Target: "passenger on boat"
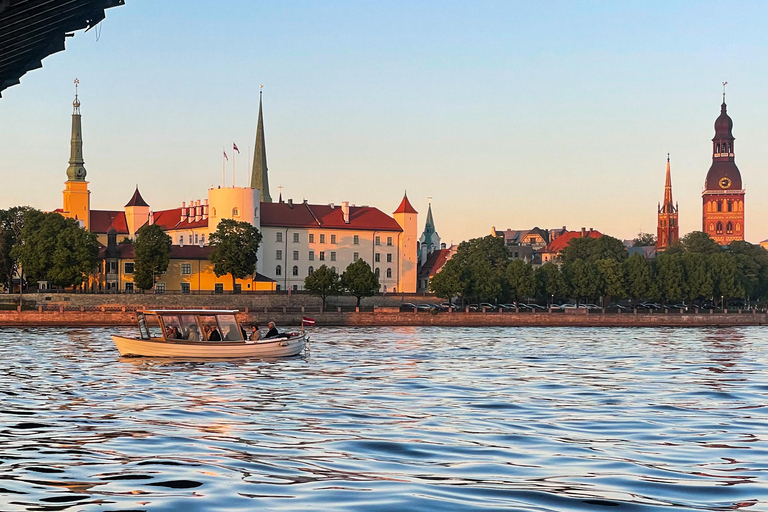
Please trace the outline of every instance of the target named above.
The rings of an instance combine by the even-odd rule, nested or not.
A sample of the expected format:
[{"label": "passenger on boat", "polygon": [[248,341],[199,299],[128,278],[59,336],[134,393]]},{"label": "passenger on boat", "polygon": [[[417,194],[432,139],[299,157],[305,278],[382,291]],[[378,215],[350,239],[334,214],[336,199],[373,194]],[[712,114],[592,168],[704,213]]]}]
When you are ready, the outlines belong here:
[{"label": "passenger on boat", "polygon": [[221,341],[221,336],[217,329],[213,326],[207,325],[206,327],[207,337],[208,341]]},{"label": "passenger on boat", "polygon": [[183,337],[178,327],[174,325],[173,329],[173,333],[172,338],[177,339],[183,339]]},{"label": "passenger on boat", "polygon": [[260,331],[258,329],[258,325],[255,324],[251,326],[251,333],[248,339],[252,341],[256,341],[260,339],[261,337]]},{"label": "passenger on boat", "polygon": [[235,341],[241,339],[239,335],[235,326],[230,326],[224,338],[225,340],[230,341]]},{"label": "passenger on boat", "polygon": [[194,325],[190,325],[189,330],[189,334],[188,339],[191,341],[199,341],[200,339],[197,326],[197,325],[192,324]]},{"label": "passenger on boat", "polygon": [[269,329],[265,337],[266,338],[271,338],[280,336],[280,333],[277,331],[276,326],[274,322],[270,321],[268,324]]}]

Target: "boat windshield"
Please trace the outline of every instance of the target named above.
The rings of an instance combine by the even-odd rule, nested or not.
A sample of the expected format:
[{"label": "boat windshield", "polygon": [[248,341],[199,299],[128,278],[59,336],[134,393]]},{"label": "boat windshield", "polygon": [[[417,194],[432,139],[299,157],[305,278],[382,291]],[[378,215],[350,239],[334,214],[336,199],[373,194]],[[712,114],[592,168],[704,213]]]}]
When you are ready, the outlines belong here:
[{"label": "boat windshield", "polygon": [[234,315],[222,315],[217,316],[221,330],[223,339],[229,341],[236,341],[243,340],[242,333],[237,323]]},{"label": "boat windshield", "polygon": [[221,333],[216,320],[216,316],[208,315],[201,315],[199,319],[203,329],[203,335],[202,339],[206,341],[222,341]]},{"label": "boat windshield", "polygon": [[[145,329],[146,327],[148,338],[163,338],[163,331],[160,324],[158,317],[155,315],[151,314],[149,315],[142,315]],[[140,326],[140,330],[142,330],[142,337],[144,336],[144,332],[141,328],[142,324],[142,319],[139,319]]]},{"label": "boat windshield", "polygon": [[200,334],[201,330],[195,315],[180,315],[179,317],[181,325],[181,331],[183,338],[192,341],[200,341],[201,337]]}]

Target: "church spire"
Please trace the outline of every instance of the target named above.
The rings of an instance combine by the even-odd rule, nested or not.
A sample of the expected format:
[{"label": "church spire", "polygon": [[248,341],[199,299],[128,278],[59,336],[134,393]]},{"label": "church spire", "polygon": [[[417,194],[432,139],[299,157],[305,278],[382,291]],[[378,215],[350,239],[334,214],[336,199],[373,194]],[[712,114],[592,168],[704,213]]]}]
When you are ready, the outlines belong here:
[{"label": "church spire", "polygon": [[672,193],[670,158],[668,152],[667,161],[665,187],[663,203],[659,204],[658,209],[657,238],[656,246],[657,250],[663,250],[679,241],[678,208],[673,202]]},{"label": "church spire", "polygon": [[68,181],[85,181],[86,173],[84,166],[82,147],[82,136],[81,123],[80,104],[77,91],[79,80],[75,78],[74,82],[76,91],[75,98],[73,102],[72,127],[71,136],[71,150],[67,175]]},{"label": "church spire", "polygon": [[665,207],[671,210],[673,205],[672,192],[671,176],[670,165],[670,158],[668,153],[666,173],[665,191],[664,198],[664,203]]},{"label": "church spire", "polygon": [[271,203],[272,201],[269,191],[267,162],[263,121],[262,104],[262,92],[260,89],[259,110],[258,121],[255,145],[255,151],[252,170],[251,183],[251,188],[260,189],[260,201],[267,202]]}]

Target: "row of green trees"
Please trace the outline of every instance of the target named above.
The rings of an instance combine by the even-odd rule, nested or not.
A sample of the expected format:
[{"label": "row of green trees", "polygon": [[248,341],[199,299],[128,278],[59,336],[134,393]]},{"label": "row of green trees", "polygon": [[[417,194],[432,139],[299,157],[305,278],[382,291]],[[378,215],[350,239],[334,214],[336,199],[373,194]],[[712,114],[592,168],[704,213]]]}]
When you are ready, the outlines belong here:
[{"label": "row of green trees", "polygon": [[430,288],[437,296],[449,299],[456,297],[463,301],[490,302],[500,303],[534,298],[543,302],[554,298],[581,301],[595,301],[602,299],[603,305],[617,299],[674,301],[744,297],[759,301],[768,297],[768,251],[744,241],[734,242],[722,249],[704,232],[691,232],[680,243],[671,247],[650,261],[638,253],[630,257],[621,241],[609,236],[597,238],[573,238],[560,255],[561,266],[549,261],[537,268],[520,260],[510,260],[502,238],[488,236],[461,243],[455,255],[431,281]]},{"label": "row of green trees", "polygon": [[361,299],[376,294],[380,288],[380,282],[368,263],[361,258],[349,265],[344,272],[340,275],[333,269],[323,265],[305,278],[304,287],[307,292],[322,299],[322,309],[325,310],[327,297],[340,295],[346,292],[356,297],[357,301],[357,307],[360,307]]},{"label": "row of green trees", "polygon": [[[14,276],[22,272],[28,282],[46,281],[58,288],[78,287],[88,282],[90,275],[96,272],[99,261],[99,244],[96,235],[82,228],[76,220],[68,219],[57,213],[45,213],[29,207],[14,207],[7,210],[0,210],[0,282],[10,289]],[[208,239],[214,248],[210,256],[216,276],[231,274],[234,286],[235,279],[242,279],[255,274],[258,248],[262,238],[258,230],[249,223],[223,219]],[[171,239],[157,224],[143,226],[136,234],[135,247],[134,283],[138,289],[147,290],[153,288],[155,282],[167,269],[170,263]]]}]

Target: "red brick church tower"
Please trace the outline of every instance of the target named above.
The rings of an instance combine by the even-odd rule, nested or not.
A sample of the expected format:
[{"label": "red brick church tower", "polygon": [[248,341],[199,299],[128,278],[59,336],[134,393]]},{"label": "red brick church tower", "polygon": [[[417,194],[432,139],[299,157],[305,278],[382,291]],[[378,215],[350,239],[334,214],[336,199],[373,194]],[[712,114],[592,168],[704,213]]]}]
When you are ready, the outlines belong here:
[{"label": "red brick church tower", "polygon": [[657,240],[656,247],[657,250],[662,250],[678,242],[679,238],[678,211],[678,206],[672,202],[672,191],[670,165],[669,154],[667,160],[665,191],[663,203],[659,205],[658,210]]},{"label": "red brick church tower", "polygon": [[734,161],[734,138],[732,133],[733,123],[726,111],[725,92],[723,92],[723,102],[721,106],[721,113],[715,122],[715,136],[713,140],[713,161],[706,177],[704,190],[702,194],[703,204],[703,219],[702,230],[708,234],[720,245],[726,245],[735,240],[744,240],[744,230],[745,208],[744,202],[745,192],[743,188],[740,172]]}]

